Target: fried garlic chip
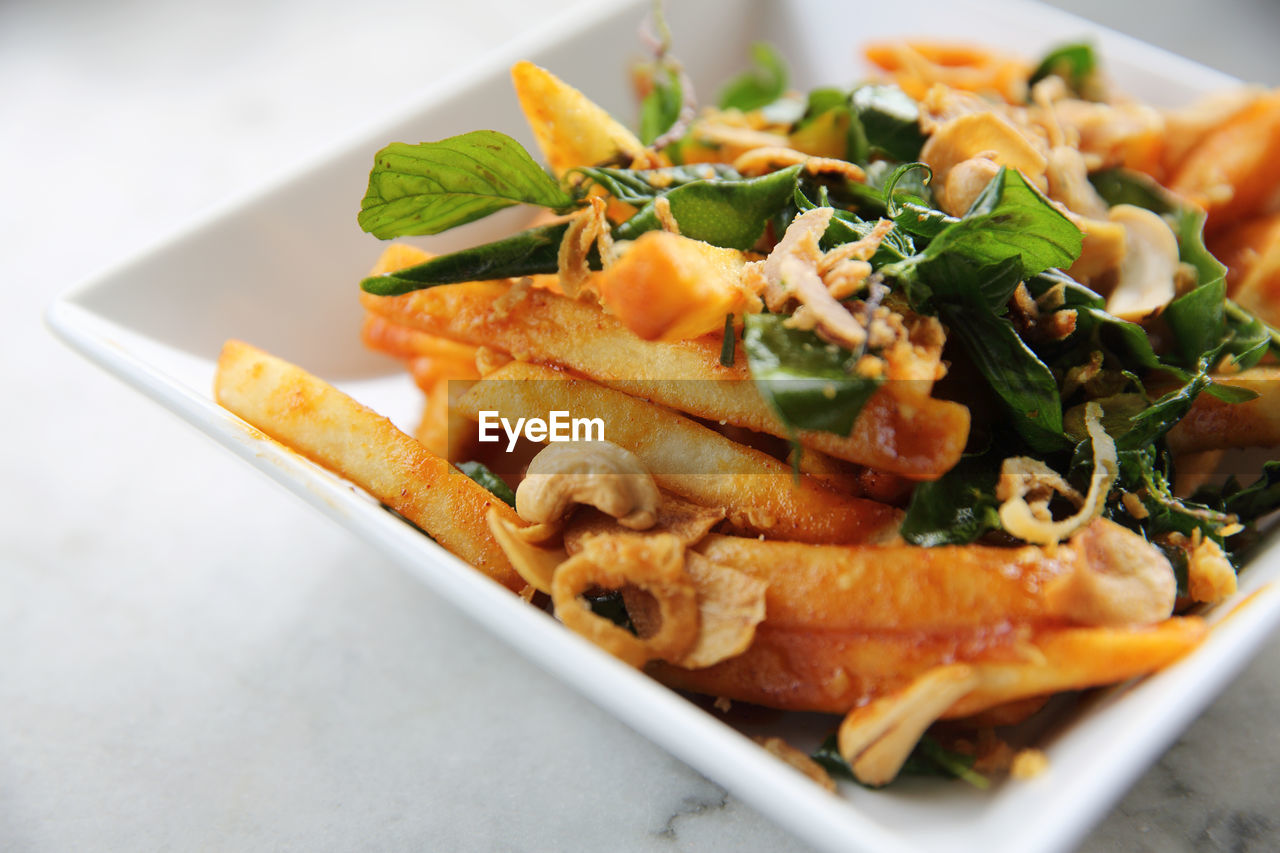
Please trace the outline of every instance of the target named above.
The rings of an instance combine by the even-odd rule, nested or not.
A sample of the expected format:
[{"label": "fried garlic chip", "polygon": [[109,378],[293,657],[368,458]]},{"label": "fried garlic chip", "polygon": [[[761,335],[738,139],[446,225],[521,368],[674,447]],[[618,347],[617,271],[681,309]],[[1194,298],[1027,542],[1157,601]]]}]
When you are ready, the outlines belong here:
[{"label": "fried garlic chip", "polygon": [[918,677],[907,687],[854,709],[844,719],[838,731],[839,750],[860,782],[870,785],[885,785],[894,778],[926,729],[956,702],[980,684],[980,677],[973,667],[959,663],[936,667]]},{"label": "fried garlic chip", "polygon": [[640,536],[673,535],[687,546],[694,545],[705,537],[713,527],[725,518],[726,514],[722,507],[707,507],[688,501],[666,492],[660,492],[654,525],[646,531],[629,530],[620,524],[618,520],[592,507],[580,507],[570,519],[564,533],[564,545],[569,554],[576,554],[587,539],[597,536],[629,534]]},{"label": "fried garlic chip", "polygon": [[[588,540],[580,552],[559,566],[552,577],[551,592],[558,616],[565,625],[625,662],[638,667],[653,659],[678,660],[696,644],[699,628],[697,593],[694,583],[685,570],[684,544],[673,536],[639,537],[601,537]],[[633,595],[643,592],[652,599],[654,612],[641,618],[639,606],[631,615],[639,633],[634,634],[593,612],[581,596],[593,590],[631,590]]]},{"label": "fried garlic chip", "polygon": [[539,544],[548,538],[547,531],[555,529],[548,525],[536,525],[522,527],[491,510],[486,517],[489,529],[516,571],[527,584],[539,592],[550,594],[554,570],[569,557],[562,547],[543,547]]},{"label": "fried garlic chip", "polygon": [[771,754],[802,773],[830,792],[836,792],[836,784],[827,771],[807,754],[789,744],[783,738],[756,736],[751,739]]},{"label": "fried garlic chip", "polygon": [[690,551],[686,560],[686,569],[696,586],[700,622],[698,636],[693,648],[674,663],[690,669],[704,668],[741,654],[749,647],[754,639],[756,626],[765,618],[765,595],[767,583],[735,569],[713,563],[700,555]]}]

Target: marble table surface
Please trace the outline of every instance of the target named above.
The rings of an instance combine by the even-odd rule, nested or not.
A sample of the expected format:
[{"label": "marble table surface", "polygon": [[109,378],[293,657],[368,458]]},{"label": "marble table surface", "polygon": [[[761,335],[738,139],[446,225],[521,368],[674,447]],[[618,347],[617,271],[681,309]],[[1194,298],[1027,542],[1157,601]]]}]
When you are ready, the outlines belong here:
[{"label": "marble table surface", "polygon": [[[56,343],[40,324],[41,310],[58,292],[350,134],[412,102],[417,87],[570,5],[566,0],[402,4],[232,0],[222,4],[10,0],[0,5],[0,277],[8,318],[0,345],[0,621],[0,851],[124,850],[797,851],[808,848],[720,788],[527,664],[396,568],[179,422]],[[1280,640],[1275,639],[1084,841],[1083,851],[1280,850],[1280,725]],[[1058,4],[1246,78],[1280,85],[1280,8],[1266,0],[1219,2],[1206,22],[1200,3],[1062,2]]]}]

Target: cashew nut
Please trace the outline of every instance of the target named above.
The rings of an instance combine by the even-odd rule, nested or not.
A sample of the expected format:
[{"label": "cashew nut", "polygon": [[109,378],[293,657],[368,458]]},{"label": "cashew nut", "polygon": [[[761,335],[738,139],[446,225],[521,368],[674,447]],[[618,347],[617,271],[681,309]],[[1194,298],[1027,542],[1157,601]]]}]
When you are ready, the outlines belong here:
[{"label": "cashew nut", "polygon": [[535,456],[516,492],[516,511],[521,518],[535,524],[556,522],[564,518],[575,504],[591,505],[617,519],[622,526],[637,530],[647,529],[655,523],[660,494],[653,478],[632,453],[608,441],[552,443]]},{"label": "cashew nut", "polygon": [[960,162],[949,171],[945,180],[945,211],[955,216],[963,216],[999,171],[1000,165],[988,156],[980,154]]},{"label": "cashew nut", "polygon": [[1175,277],[1180,262],[1177,240],[1167,223],[1157,213],[1132,205],[1117,205],[1109,211],[1109,220],[1125,228],[1127,249],[1119,271],[1119,280],[1107,301],[1107,311],[1122,319],[1137,321],[1167,304],[1175,295]]},{"label": "cashew nut", "polygon": [[1046,186],[1044,176],[1048,161],[1040,147],[1035,144],[1009,120],[992,112],[982,112],[961,115],[943,124],[929,138],[920,152],[920,159],[931,167],[936,194],[939,187],[944,191],[937,200],[944,211],[961,216],[968,208],[961,209],[949,199],[948,173],[962,162],[980,155],[1021,172],[1031,182],[1042,188]]}]

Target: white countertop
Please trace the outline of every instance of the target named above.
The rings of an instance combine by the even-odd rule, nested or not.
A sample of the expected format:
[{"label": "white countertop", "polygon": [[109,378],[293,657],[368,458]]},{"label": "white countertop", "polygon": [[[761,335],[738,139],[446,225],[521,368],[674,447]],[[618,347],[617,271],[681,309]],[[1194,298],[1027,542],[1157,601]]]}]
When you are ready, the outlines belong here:
[{"label": "white countertop", "polygon": [[[215,849],[425,850],[791,851],[807,848],[716,786],[529,665],[390,564],[191,430],[57,344],[40,325],[40,311],[57,293],[281,171],[412,102],[419,85],[572,4],[566,0],[443,4],[246,2],[184,6],[151,0],[104,4],[11,0],[0,6],[1,279],[10,318],[0,342],[0,484],[0,851]],[[1087,839],[1084,850],[1280,850],[1280,725],[1280,641],[1275,640]],[[1201,3],[1064,2],[1056,3],[1232,73],[1277,86],[1280,7],[1263,0],[1219,2],[1209,23],[1191,16]]]}]

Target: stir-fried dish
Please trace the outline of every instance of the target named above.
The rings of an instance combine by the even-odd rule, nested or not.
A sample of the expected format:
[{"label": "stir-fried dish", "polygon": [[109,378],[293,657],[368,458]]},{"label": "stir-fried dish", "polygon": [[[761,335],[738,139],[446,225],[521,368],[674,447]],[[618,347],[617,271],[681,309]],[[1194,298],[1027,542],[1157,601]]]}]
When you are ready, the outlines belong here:
[{"label": "stir-fried dish", "polygon": [[[1054,694],[1114,683],[1153,672],[1192,650],[1209,630],[1193,608],[1227,599],[1260,520],[1280,503],[1280,461],[1238,477],[1214,476],[1227,449],[1279,445],[1280,253],[1280,93],[1244,87],[1174,109],[1157,109],[1110,91],[1089,46],[1066,45],[1037,64],[977,47],[911,41],[866,45],[869,80],[851,87],[790,91],[784,62],[765,44],[753,48],[754,67],[719,90],[715,106],[699,106],[692,84],[660,38],[652,60],[634,69],[641,114],[636,132],[547,70],[522,61],[511,75],[542,157],[492,129],[419,144],[392,143],[376,155],[358,223],[380,239],[436,234],[520,203],[544,209],[530,229],[442,256],[395,242],[361,283],[367,345],[402,359],[427,398],[415,438],[301,370],[235,341],[225,348],[216,385],[219,401],[261,430],[355,482],[455,553],[614,655],[674,687],[726,701],[839,715],[817,762],[776,740],[764,746],[821,781],[836,769],[872,786],[920,769],[981,780],[973,768],[1009,763],[988,727],[1025,719]],[[1014,770],[1034,771],[1036,753],[1023,753]]]}]

